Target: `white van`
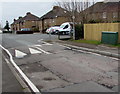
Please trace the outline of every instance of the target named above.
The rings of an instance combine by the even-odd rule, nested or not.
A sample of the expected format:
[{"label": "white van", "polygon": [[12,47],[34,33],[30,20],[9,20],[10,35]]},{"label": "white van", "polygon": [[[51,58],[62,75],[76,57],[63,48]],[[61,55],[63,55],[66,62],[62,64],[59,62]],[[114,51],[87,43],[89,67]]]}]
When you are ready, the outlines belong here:
[{"label": "white van", "polygon": [[50,34],[55,34],[57,29],[61,27],[58,26],[55,26],[48,28],[46,31],[47,34],[52,33]]},{"label": "white van", "polygon": [[62,24],[59,26],[61,27],[56,30],[57,32],[56,31],[57,35],[59,31],[59,34],[68,34],[73,31],[73,23],[71,22],[66,22]]}]

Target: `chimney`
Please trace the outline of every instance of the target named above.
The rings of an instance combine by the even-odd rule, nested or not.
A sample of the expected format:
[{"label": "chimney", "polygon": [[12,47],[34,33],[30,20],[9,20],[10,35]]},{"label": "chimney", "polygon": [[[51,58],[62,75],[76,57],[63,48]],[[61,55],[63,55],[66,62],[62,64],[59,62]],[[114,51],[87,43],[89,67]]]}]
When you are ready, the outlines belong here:
[{"label": "chimney", "polygon": [[16,19],[13,20],[16,21]]},{"label": "chimney", "polygon": [[23,18],[21,17],[20,15],[19,19]]},{"label": "chimney", "polygon": [[32,13],[28,12],[25,14],[28,15]]},{"label": "chimney", "polygon": [[55,6],[54,5],[53,10],[58,9],[59,9],[59,6]]}]

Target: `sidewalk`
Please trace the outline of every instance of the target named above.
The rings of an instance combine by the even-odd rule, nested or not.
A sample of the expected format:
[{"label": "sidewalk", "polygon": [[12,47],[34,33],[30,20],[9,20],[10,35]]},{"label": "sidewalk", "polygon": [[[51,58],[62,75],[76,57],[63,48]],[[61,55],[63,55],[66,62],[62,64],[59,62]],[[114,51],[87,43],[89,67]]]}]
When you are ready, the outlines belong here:
[{"label": "sidewalk", "polygon": [[54,42],[58,42],[63,44],[64,45],[69,47],[73,49],[83,50],[96,53],[101,54],[107,56],[115,57],[116,58],[120,58],[120,57],[119,53],[120,49],[116,47],[110,47],[104,44],[97,45],[84,43],[79,43],[71,41],[63,40],[57,40]]},{"label": "sidewalk", "polygon": [[22,91],[24,91],[24,89],[20,84],[16,78],[11,71],[6,62],[3,58],[2,61],[2,90],[3,94],[5,94],[9,93],[14,94],[18,93],[19,94],[26,94]]},{"label": "sidewalk", "polygon": [[53,90],[49,90],[46,92],[74,92],[75,93],[76,92],[81,93],[79,92],[83,93],[84,91],[85,94],[89,94],[91,92],[95,93],[96,91],[96,93],[99,92],[102,94],[104,93],[108,93],[109,91],[109,94],[113,94],[113,93],[114,92],[114,94],[115,94],[116,93],[115,92],[109,89],[102,86],[94,82],[90,81],[85,81],[87,82],[78,83],[80,84],[75,84],[61,88],[51,89]]}]

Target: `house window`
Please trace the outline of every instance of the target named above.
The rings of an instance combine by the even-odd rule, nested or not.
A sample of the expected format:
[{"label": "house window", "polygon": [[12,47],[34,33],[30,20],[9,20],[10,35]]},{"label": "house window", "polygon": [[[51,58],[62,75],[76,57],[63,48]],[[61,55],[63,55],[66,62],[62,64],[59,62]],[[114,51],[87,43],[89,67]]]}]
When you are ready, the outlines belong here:
[{"label": "house window", "polygon": [[107,13],[105,12],[103,12],[103,18],[107,18]]},{"label": "house window", "polygon": [[118,16],[118,15],[115,11],[113,14],[113,18],[117,18]]}]

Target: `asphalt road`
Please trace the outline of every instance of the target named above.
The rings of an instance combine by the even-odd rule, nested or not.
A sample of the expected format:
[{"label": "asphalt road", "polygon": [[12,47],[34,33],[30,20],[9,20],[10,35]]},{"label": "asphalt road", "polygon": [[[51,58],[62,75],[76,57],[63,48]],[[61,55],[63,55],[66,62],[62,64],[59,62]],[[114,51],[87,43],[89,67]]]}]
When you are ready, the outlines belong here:
[{"label": "asphalt road", "polygon": [[[86,89],[80,89],[81,87],[78,89],[74,89],[78,92],[103,92],[116,91],[117,93],[118,89],[113,89],[118,86],[118,61],[109,57],[104,56],[92,53],[90,53],[83,51],[74,51],[57,43],[47,43],[44,41],[49,41],[49,35],[43,34],[29,34],[25,35],[5,34],[2,37],[2,44],[5,48],[9,50],[13,57],[15,62],[28,77],[36,86],[37,88],[43,92],[57,91],[56,90],[60,92],[59,90],[65,91],[59,88],[70,86],[77,84],[82,84],[82,86],[86,87]],[[51,35],[51,40],[53,40],[57,39],[57,36],[53,35],[52,37]],[[87,86],[92,86],[92,89],[87,89],[87,88],[91,88]],[[79,86],[73,86],[77,88],[79,87]],[[69,91],[70,89],[67,88],[68,93]]]}]

